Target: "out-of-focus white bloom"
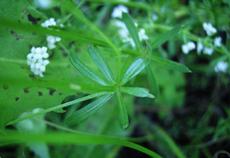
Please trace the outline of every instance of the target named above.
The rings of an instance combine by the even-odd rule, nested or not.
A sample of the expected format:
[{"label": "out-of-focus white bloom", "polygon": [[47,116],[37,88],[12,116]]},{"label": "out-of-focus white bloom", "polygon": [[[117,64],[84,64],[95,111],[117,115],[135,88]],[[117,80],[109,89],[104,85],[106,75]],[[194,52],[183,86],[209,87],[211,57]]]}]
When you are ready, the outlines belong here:
[{"label": "out-of-focus white bloom", "polygon": [[220,37],[216,37],[214,40],[214,46],[219,47],[222,45],[222,38]]},{"label": "out-of-focus white bloom", "polygon": [[142,28],[141,28],[138,33],[139,39],[142,41],[150,39],[149,38],[146,34],[145,30]]},{"label": "out-of-focus white bloom", "polygon": [[226,71],[228,67],[228,63],[223,61],[221,61],[217,63],[214,69],[216,73],[217,72],[226,72]]},{"label": "out-of-focus white bloom", "polygon": [[200,42],[198,42],[197,45],[197,53],[200,54],[201,54],[202,51],[204,47],[202,43]]},{"label": "out-of-focus white bloom", "polygon": [[208,36],[210,36],[216,33],[217,31],[215,27],[213,27],[211,23],[204,22],[203,24],[203,28],[206,32]]},{"label": "out-of-focus white bloom", "polygon": [[52,0],[34,0],[35,5],[40,8],[46,9],[50,7],[51,7],[52,4]]},{"label": "out-of-focus white bloom", "polygon": [[49,35],[48,37],[47,35],[46,41],[47,39],[48,47],[49,49],[53,49],[56,48],[56,42],[62,41],[61,40],[61,38],[56,36],[53,36]]},{"label": "out-of-focus white bloom", "polygon": [[207,55],[212,55],[214,51],[212,48],[205,47],[203,53]]},{"label": "out-of-focus white bloom", "polygon": [[182,50],[184,54],[188,54],[191,50],[195,49],[196,45],[195,47],[195,43],[190,41],[191,42],[187,42],[187,43],[182,45]]},{"label": "out-of-focus white bloom", "polygon": [[[130,37],[129,32],[124,22],[123,22],[119,20],[114,20],[113,22],[113,26],[114,24],[117,28],[118,26],[118,33],[121,38],[122,41],[128,43],[133,47],[135,47],[135,43],[133,39]],[[142,27],[140,30],[139,28],[138,34],[140,41],[148,40],[149,38],[146,33],[144,29]],[[137,28],[138,24],[136,22],[134,23]]]},{"label": "out-of-focus white bloom", "polygon": [[[49,49],[53,49],[56,48],[56,43],[62,40],[61,39],[61,38],[56,36],[48,35],[46,39],[48,44],[47,44]],[[57,26],[57,23],[55,19],[53,18],[51,18],[47,20],[40,25],[43,27],[48,28],[53,26]],[[63,27],[65,26],[61,24],[60,24],[60,27],[64,26]]]},{"label": "out-of-focus white bloom", "polygon": [[116,6],[113,10],[112,15],[113,18],[121,18],[122,17],[122,13],[128,13],[128,8],[126,6],[122,5],[120,5]]},{"label": "out-of-focus white bloom", "polygon": [[51,18],[47,20],[42,23],[41,26],[47,28],[52,26],[56,26],[57,24],[56,20],[53,18]]},{"label": "out-of-focus white bloom", "polygon": [[152,15],[152,20],[154,21],[158,20],[158,15],[154,13]]},{"label": "out-of-focus white bloom", "polygon": [[42,74],[46,71],[46,67],[49,63],[49,60],[46,59],[50,56],[49,55],[47,52],[47,47],[36,47],[38,48],[32,47],[30,52],[27,56],[27,63],[30,67],[30,69],[33,73],[33,74],[41,77],[45,76]]}]

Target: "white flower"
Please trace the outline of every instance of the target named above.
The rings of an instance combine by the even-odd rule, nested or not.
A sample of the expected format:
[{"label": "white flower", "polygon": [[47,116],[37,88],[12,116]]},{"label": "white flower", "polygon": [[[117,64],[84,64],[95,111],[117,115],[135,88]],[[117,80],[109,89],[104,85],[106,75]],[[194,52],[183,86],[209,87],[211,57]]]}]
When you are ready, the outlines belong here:
[{"label": "white flower", "polygon": [[41,8],[46,9],[50,7],[51,7],[52,1],[53,0],[34,0],[34,2],[36,6]]},{"label": "white flower", "polygon": [[[56,43],[62,40],[61,39],[61,38],[56,36],[48,35],[46,39],[48,44],[47,44],[49,49],[53,49],[56,48]],[[43,27],[48,28],[53,26],[57,26],[57,23],[55,19],[53,18],[51,18],[47,20],[40,25]],[[63,27],[65,26],[60,24],[60,27],[64,26]]]},{"label": "white flower", "polygon": [[207,55],[212,55],[214,51],[212,48],[205,47],[203,53]]},{"label": "white flower", "polygon": [[33,73],[33,74],[41,77],[45,76],[42,74],[46,71],[46,67],[49,63],[49,60],[46,59],[50,56],[49,55],[47,52],[47,47],[36,47],[38,48],[32,47],[30,52],[27,56],[27,63],[30,67],[30,69]]},{"label": "white flower", "polygon": [[138,33],[139,38],[141,41],[146,40],[150,39],[149,38],[146,34],[145,30],[142,28],[141,28]]},{"label": "white flower", "polygon": [[188,54],[191,50],[195,49],[195,43],[190,41],[191,42],[187,42],[187,43],[182,45],[182,50],[184,54]]},{"label": "white flower", "polygon": [[197,52],[199,55],[202,51],[204,47],[202,43],[200,42],[198,42],[197,45]]},{"label": "white flower", "polygon": [[214,46],[219,47],[222,45],[222,38],[220,37],[216,37],[214,40]]},{"label": "white flower", "polygon": [[43,27],[48,28],[52,26],[56,26],[57,24],[56,20],[53,18],[51,18],[45,21],[40,25]]},{"label": "white flower", "polygon": [[217,63],[214,69],[216,73],[217,72],[226,72],[226,71],[228,67],[228,63],[223,61],[221,61]]},{"label": "white flower", "polygon": [[217,31],[215,27],[213,27],[211,23],[204,22],[203,24],[203,28],[206,32],[208,36],[210,36],[216,33]]},{"label": "white flower", "polygon": [[49,37],[48,35],[46,39],[47,41],[49,50],[50,49],[54,49],[56,46],[56,42],[62,41],[61,40],[61,38],[56,36],[53,36],[49,35]]},{"label": "white flower", "polygon": [[116,6],[113,10],[112,15],[113,18],[121,18],[122,17],[122,13],[128,13],[128,8],[126,6],[122,5],[120,5]]}]

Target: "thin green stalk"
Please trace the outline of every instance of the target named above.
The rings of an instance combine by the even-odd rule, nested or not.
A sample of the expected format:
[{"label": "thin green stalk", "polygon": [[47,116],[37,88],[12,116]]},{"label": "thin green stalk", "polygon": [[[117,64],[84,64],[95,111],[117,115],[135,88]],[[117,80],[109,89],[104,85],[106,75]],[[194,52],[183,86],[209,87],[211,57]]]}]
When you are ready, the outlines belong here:
[{"label": "thin green stalk", "polygon": [[36,113],[32,113],[16,119],[7,123],[7,125],[11,125],[16,123],[25,119],[28,119],[38,115],[45,114],[49,112],[50,112],[64,108],[78,103],[84,101],[97,97],[101,96],[107,93],[102,92],[100,93],[93,94],[80,98],[76,99],[72,101],[67,102],[59,105],[55,106],[52,107],[41,111]]}]

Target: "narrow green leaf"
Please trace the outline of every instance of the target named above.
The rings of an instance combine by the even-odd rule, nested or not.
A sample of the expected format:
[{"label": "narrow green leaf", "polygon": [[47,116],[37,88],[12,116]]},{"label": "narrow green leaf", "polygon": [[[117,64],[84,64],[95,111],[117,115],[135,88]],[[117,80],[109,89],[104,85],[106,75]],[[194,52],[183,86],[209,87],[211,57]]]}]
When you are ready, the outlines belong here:
[{"label": "narrow green leaf", "polygon": [[191,70],[187,67],[184,65],[170,60],[163,58],[160,57],[155,55],[152,55],[150,59],[151,61],[152,59],[152,63],[155,64],[159,64],[159,66],[169,69],[174,70],[181,72],[191,72]]},{"label": "narrow green leaf", "polygon": [[32,113],[16,119],[11,121],[7,123],[7,125],[11,125],[23,120],[26,119],[32,118],[38,115],[40,115],[45,114],[49,112],[58,110],[81,102],[84,101],[97,97],[107,94],[105,92],[101,92],[101,93],[92,94],[81,98],[76,99],[72,101],[67,102],[59,105],[55,106],[52,107],[41,111],[36,113]]},{"label": "narrow green leaf", "polygon": [[81,74],[90,79],[93,81],[94,81],[99,84],[104,86],[107,85],[105,81],[104,81],[100,78],[94,73],[84,64],[83,64],[77,56],[77,55],[72,54],[74,53],[70,53],[70,60],[73,65]]},{"label": "narrow green leaf", "polygon": [[127,109],[125,105],[123,104],[121,95],[120,91],[117,91],[117,98],[119,106],[120,114],[119,116],[121,125],[123,129],[125,129],[129,126],[129,122]]},{"label": "narrow green leaf", "polygon": [[122,14],[122,19],[126,26],[128,30],[130,35],[134,41],[135,44],[138,50],[139,49],[141,48],[141,43],[138,35],[138,31],[135,25],[133,20],[130,16],[129,14],[125,13]]},{"label": "narrow green leaf", "polygon": [[143,59],[139,58],[133,62],[127,70],[124,75],[122,79],[122,84],[124,84],[129,81],[129,80],[133,78],[137,75],[144,69],[146,65]]},{"label": "narrow green leaf", "polygon": [[4,18],[5,17],[0,17],[0,29],[10,29],[8,28],[14,29],[25,32],[31,32],[36,33],[40,35],[55,35],[63,38],[66,39],[72,40],[83,43],[90,43],[88,42],[98,45],[105,46],[107,45],[104,41],[93,38],[88,35],[84,34],[82,31],[74,30],[66,30],[68,31],[57,29],[49,29],[34,25],[28,24],[22,22],[18,22]]},{"label": "narrow green leaf", "polygon": [[150,85],[151,92],[157,97],[159,92],[159,87],[156,80],[154,73],[151,67],[150,66],[149,64],[146,68],[147,72],[148,81]]},{"label": "narrow green leaf", "polygon": [[155,96],[148,92],[150,91],[144,88],[136,87],[122,87],[121,90],[122,92],[132,95],[139,97],[143,97],[154,98]]},{"label": "narrow green leaf", "polygon": [[175,35],[176,37],[181,30],[182,28],[182,26],[177,26],[175,27],[169,31],[166,32],[161,34],[161,35],[156,37],[153,41],[151,45],[153,47],[151,48],[156,48],[163,44],[165,42],[171,39],[175,38]]},{"label": "narrow green leaf", "polygon": [[12,144],[33,143],[42,142],[50,144],[67,144],[88,145],[95,144],[100,145],[104,145],[108,144],[121,146],[125,146],[136,150],[146,154],[153,158],[162,158],[160,155],[155,152],[148,149],[142,146],[129,141],[125,138],[110,136],[100,135],[91,134],[80,132],[69,133],[59,132],[49,132],[42,134],[38,134],[22,133],[10,131],[3,131],[1,132],[0,133],[0,144],[8,142]]},{"label": "narrow green leaf", "polygon": [[91,57],[97,66],[100,70],[103,75],[104,75],[106,79],[112,83],[114,83],[114,81],[112,73],[110,69],[101,55],[100,56],[99,50],[92,46],[91,45],[88,49],[88,51]]},{"label": "narrow green leaf", "polygon": [[113,94],[108,94],[104,96],[102,96],[96,100],[90,103],[79,110],[75,112],[70,116],[66,119],[65,123],[67,123],[69,125],[76,125],[83,121],[96,112],[110,99],[111,99],[112,95]]}]

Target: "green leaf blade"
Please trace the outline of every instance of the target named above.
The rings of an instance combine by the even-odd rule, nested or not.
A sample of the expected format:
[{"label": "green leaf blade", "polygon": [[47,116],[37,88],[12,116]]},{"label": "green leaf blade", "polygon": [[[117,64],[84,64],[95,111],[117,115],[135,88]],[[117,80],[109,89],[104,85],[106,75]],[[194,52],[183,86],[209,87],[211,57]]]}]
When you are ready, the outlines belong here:
[{"label": "green leaf blade", "polygon": [[131,148],[146,154],[153,158],[162,158],[160,155],[153,151],[135,143],[129,141],[125,138],[117,137],[113,136],[99,135],[80,132],[69,133],[59,132],[49,132],[42,134],[21,133],[13,131],[0,131],[0,144],[14,144],[33,143],[42,142],[50,144],[64,144],[89,145],[93,145],[91,144],[100,145],[105,145],[107,144],[125,146]]},{"label": "green leaf blade", "polygon": [[150,66],[149,64],[146,68],[148,80],[150,87],[152,93],[157,97],[159,93],[159,87],[153,71],[151,67]]},{"label": "green leaf blade", "polygon": [[120,115],[120,122],[123,129],[124,129],[128,128],[129,124],[129,121],[127,109],[125,105],[123,104],[122,97],[120,91],[117,91],[117,98],[119,106],[120,113],[119,117]]},{"label": "green leaf blade", "polygon": [[101,55],[100,56],[99,50],[92,46],[91,45],[88,49],[88,51],[90,55],[94,62],[100,70],[101,72],[109,82],[114,83],[114,81],[112,73],[110,69]]},{"label": "green leaf blade", "polygon": [[135,44],[138,50],[139,49],[141,48],[141,43],[139,38],[138,31],[135,25],[133,20],[129,14],[125,13],[122,14],[122,19],[126,26],[128,30],[130,35],[134,41]]},{"label": "green leaf blade", "polygon": [[83,75],[89,79],[96,82],[97,83],[104,86],[107,85],[105,81],[100,78],[94,73],[84,64],[83,64],[77,56],[78,55],[74,55],[72,52],[70,55],[70,60],[73,66]]},{"label": "green leaf blade", "polygon": [[154,63],[152,64],[156,63],[154,64],[160,64],[158,65],[168,69],[174,70],[185,73],[189,73],[192,71],[189,68],[184,65],[170,60],[156,56],[157,55],[152,55],[150,60]]},{"label": "green leaf blade", "polygon": [[136,87],[122,87],[121,90],[122,92],[138,97],[143,97],[154,98],[155,96],[148,92],[150,91],[144,88]]},{"label": "green leaf blade", "polygon": [[126,83],[133,78],[139,74],[144,69],[146,65],[143,59],[139,58],[140,59],[135,60],[130,66],[125,73],[122,79],[122,84],[125,84]]},{"label": "green leaf blade", "polygon": [[83,121],[96,112],[105,105],[105,103],[109,101],[111,99],[112,95],[113,94],[108,94],[103,96],[102,96],[96,100],[90,103],[84,107],[77,111],[67,118],[65,122],[70,125],[74,125],[78,124]]}]

